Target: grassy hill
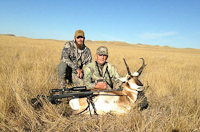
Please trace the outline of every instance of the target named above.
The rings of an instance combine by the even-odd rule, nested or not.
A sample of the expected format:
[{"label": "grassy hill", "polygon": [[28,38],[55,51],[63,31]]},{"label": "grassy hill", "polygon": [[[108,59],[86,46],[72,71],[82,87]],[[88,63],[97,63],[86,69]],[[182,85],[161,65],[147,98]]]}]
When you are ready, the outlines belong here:
[{"label": "grassy hill", "polygon": [[91,117],[87,115],[72,115],[73,111],[68,106],[67,101],[57,106],[49,104],[45,104],[43,109],[39,110],[34,110],[29,102],[31,98],[41,94],[48,95],[48,91],[54,88],[58,88],[58,82],[56,66],[59,64],[62,49],[66,41],[52,40],[31,39],[23,37],[18,37],[10,35],[0,35],[0,123],[0,131],[87,131],[91,132],[98,131],[134,131],[138,132],[163,131],[200,131],[200,112],[199,108],[200,100],[200,67],[200,50],[194,49],[180,49],[168,47],[152,46],[140,44],[131,44],[120,42],[94,41],[88,40],[84,43],[92,50],[93,62],[95,58],[96,49],[101,45],[107,46],[109,50],[109,55],[108,62],[112,63],[118,70],[118,72],[124,77],[127,73],[123,60],[125,58],[132,72],[136,71],[141,66],[142,62],[139,58],[144,58],[147,64],[140,78],[144,85],[146,95],[149,102],[149,108],[143,111],[139,111],[134,104],[129,114],[119,116],[110,114],[96,117]]}]

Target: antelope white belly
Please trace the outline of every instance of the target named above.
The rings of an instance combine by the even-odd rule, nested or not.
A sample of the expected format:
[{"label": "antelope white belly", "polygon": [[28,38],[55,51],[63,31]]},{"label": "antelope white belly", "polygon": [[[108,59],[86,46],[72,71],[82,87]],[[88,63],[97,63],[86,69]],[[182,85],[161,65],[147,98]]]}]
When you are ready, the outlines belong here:
[{"label": "antelope white belly", "polygon": [[119,97],[117,96],[110,96],[106,97],[104,96],[100,96],[95,103],[95,107],[97,111],[98,114],[98,111],[101,111],[106,113],[111,112],[125,113],[125,111],[120,109],[118,106],[118,101]]},{"label": "antelope white belly", "polygon": [[71,99],[69,103],[70,107],[74,110],[79,110],[81,107],[79,103],[79,98],[73,98],[75,99]]}]

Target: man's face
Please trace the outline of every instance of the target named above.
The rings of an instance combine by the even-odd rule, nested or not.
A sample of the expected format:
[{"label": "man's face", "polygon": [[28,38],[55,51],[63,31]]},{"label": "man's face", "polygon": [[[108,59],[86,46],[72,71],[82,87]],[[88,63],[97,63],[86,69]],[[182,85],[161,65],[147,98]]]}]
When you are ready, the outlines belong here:
[{"label": "man's face", "polygon": [[105,55],[100,55],[96,54],[97,60],[98,63],[102,65],[106,62],[107,58],[107,56]]},{"label": "man's face", "polygon": [[75,40],[78,45],[83,45],[84,41],[85,38],[81,36],[77,36],[79,37],[74,37]]}]

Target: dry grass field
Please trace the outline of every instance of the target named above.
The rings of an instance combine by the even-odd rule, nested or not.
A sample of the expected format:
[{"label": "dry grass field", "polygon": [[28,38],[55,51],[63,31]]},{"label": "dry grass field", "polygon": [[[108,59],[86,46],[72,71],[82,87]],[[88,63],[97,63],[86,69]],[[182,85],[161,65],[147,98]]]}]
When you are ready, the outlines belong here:
[{"label": "dry grass field", "polygon": [[9,36],[0,36],[0,131],[14,131],[18,132],[29,131],[56,132],[71,131],[80,132],[84,131],[91,132],[97,131],[104,132],[134,132],[199,132],[200,130],[200,50],[194,49],[181,49],[166,47],[153,46],[138,44],[130,44],[119,42],[93,41],[85,41],[86,45],[91,49],[94,62],[97,47],[101,45],[107,46],[109,50],[109,56],[108,61],[115,65],[121,75],[125,76],[127,73],[123,60],[125,58],[132,72],[137,70],[142,65],[142,61],[138,58],[144,58],[147,65],[139,79],[144,83],[145,93],[148,99],[149,105],[148,109],[140,112],[133,103],[131,111],[125,115],[112,115],[110,114],[101,116],[77,115],[72,115],[73,112],[65,102],[59,105],[44,104],[43,109],[35,110],[29,103],[31,98],[41,94],[48,95],[50,89],[58,88],[58,82],[56,66],[59,64],[62,49],[66,41],[48,40],[40,40],[21,37]]}]

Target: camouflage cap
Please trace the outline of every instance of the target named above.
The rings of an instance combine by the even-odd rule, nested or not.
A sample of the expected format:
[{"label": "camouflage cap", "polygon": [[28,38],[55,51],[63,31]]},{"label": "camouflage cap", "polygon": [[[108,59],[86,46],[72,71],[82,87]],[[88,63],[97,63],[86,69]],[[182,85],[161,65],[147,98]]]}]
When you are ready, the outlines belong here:
[{"label": "camouflage cap", "polygon": [[107,47],[103,46],[101,46],[97,49],[96,54],[100,55],[104,55],[108,56],[108,51]]},{"label": "camouflage cap", "polygon": [[80,36],[85,37],[84,35],[84,31],[80,30],[77,30],[75,33],[75,37],[76,37]]}]

